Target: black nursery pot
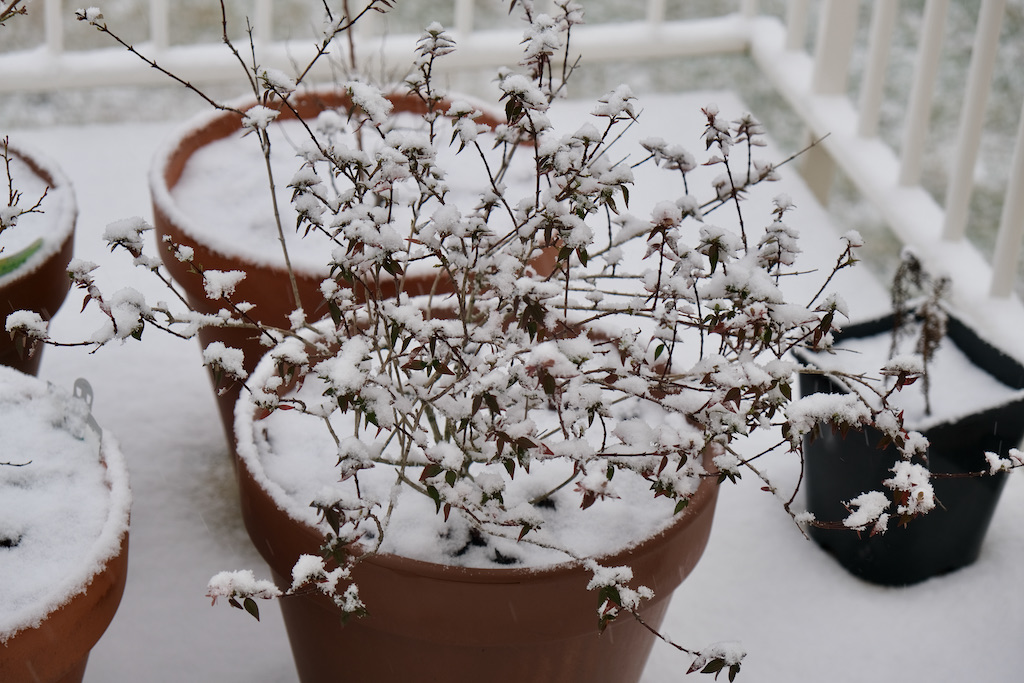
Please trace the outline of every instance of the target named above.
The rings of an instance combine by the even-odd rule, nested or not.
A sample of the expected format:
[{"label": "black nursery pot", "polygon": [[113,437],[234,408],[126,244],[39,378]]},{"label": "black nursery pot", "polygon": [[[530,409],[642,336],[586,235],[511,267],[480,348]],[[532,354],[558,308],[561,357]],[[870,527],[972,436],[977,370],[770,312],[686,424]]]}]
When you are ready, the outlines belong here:
[{"label": "black nursery pot", "polygon": [[[934,510],[902,527],[894,524],[883,534],[873,535],[843,530],[810,529],[810,536],[852,574],[882,585],[908,585],[967,566],[976,560],[1007,476],[1005,472],[992,476],[931,479],[939,505]],[[872,428],[850,433],[844,438],[823,424],[820,435],[805,440],[805,488],[809,510],[821,521],[843,520],[848,513],[843,504],[867,490],[877,490],[899,456],[895,447],[877,448],[882,435]],[[985,451],[1004,456],[1024,438],[1024,392],[1009,401],[921,431],[929,439],[928,466],[933,473],[964,473],[988,470]],[[953,342],[978,368],[1014,389],[1024,389],[1024,366],[983,340],[961,322],[950,315],[947,338],[942,343]],[[836,336],[836,341],[892,333],[892,315],[849,327]],[[846,388],[825,376],[800,375],[801,394],[847,392]],[[800,352],[800,360],[813,366],[815,354]]]}]

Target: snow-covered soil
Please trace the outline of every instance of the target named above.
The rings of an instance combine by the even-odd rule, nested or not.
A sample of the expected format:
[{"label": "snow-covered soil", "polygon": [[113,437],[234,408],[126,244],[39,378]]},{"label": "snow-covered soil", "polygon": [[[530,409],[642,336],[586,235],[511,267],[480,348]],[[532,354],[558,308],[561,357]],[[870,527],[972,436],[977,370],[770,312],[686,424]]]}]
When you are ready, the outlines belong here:
[{"label": "snow-covered soil", "polygon": [[129,523],[130,496],[124,461],[115,439],[108,434],[101,444],[100,434],[89,427],[87,402],[61,387],[57,387],[0,366],[0,463],[0,545],[0,644],[26,629],[34,628],[51,613],[80,593],[118,552]]},{"label": "snow-covered soil", "polygon": [[[1024,516],[1024,478],[1012,475],[978,563],[957,573],[905,589],[878,588],[849,576],[797,530],[776,500],[748,481],[723,489],[710,544],[696,570],[677,592],[664,629],[680,642],[697,647],[713,641],[739,639],[750,653],[738,680],[762,683],[804,681],[1013,681],[1024,668],[1024,592],[1017,587],[1024,555],[1024,536],[1015,526]],[[96,419],[119,437],[131,471],[134,499],[128,584],[120,610],[90,659],[85,681],[228,682],[257,681],[288,683],[297,681],[277,605],[263,605],[261,623],[204,597],[206,582],[216,571],[251,567],[265,577],[267,572],[242,528],[230,459],[197,343],[158,335],[151,330],[140,344],[113,345],[92,354],[84,348],[46,349],[41,376],[68,388],[79,375],[89,379],[96,393]],[[109,255],[99,237],[107,223],[132,215],[151,217],[146,177],[151,155],[174,124],[123,124],[10,131],[11,137],[33,144],[58,160],[76,184],[80,207],[77,256],[103,264],[108,273],[99,283],[157,291],[125,262]],[[834,260],[836,239],[827,217],[789,170],[785,184],[770,191],[790,193],[797,207],[791,223],[805,234],[806,264],[828,268]],[[646,103],[647,112],[662,118],[655,133],[701,150],[692,114],[709,101],[705,95],[661,98]],[[680,681],[689,662],[666,645],[657,644],[644,676],[644,683]],[[886,304],[876,283],[857,278],[844,284],[844,295],[860,317],[878,313]],[[79,336],[94,329],[77,314],[81,294],[73,293],[51,328],[58,337]],[[781,478],[793,478],[796,464],[777,457],[769,470]],[[717,94],[717,103],[729,115],[742,113],[742,105],[729,95]],[[570,117],[571,106],[557,115]]]}]

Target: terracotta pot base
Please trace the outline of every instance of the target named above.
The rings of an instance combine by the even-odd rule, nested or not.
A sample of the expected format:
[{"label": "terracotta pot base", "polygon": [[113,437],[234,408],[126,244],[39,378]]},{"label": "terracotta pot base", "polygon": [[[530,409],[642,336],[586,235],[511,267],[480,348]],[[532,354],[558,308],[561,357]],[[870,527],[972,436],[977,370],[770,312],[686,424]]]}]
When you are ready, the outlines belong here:
[{"label": "terracotta pot base", "polygon": [[[438,565],[384,554],[358,564],[352,574],[371,615],[341,625],[340,613],[330,600],[315,592],[283,598],[281,604],[300,679],[305,683],[332,681],[372,681],[379,683],[414,681],[530,683],[627,683],[640,678],[655,637],[629,616],[614,621],[601,636],[597,630],[597,593],[585,590],[591,574],[579,566],[563,565],[546,569],[471,569]],[[628,552],[603,560],[606,565],[631,565],[638,583],[652,587],[657,597],[642,610],[643,618],[655,629],[661,624],[673,591],[698,562],[709,536],[718,487],[709,479],[691,501],[690,508],[674,525]],[[243,515],[248,532],[282,589],[290,585],[290,567],[301,553],[317,554],[323,535],[316,529],[294,520],[276,506],[268,493],[257,484],[243,458],[239,470]]]}]

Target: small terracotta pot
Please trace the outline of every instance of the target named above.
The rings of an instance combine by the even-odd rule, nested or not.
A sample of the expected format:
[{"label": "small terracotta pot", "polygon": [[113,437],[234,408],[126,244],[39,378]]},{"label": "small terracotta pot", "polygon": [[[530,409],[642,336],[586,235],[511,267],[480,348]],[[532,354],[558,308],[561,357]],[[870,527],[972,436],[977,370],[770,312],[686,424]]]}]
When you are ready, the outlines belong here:
[{"label": "small terracotta pot", "polygon": [[[103,438],[99,452],[100,463],[107,471],[107,483],[111,498],[108,513],[101,532],[93,540],[87,557],[82,558],[83,566],[100,567],[89,577],[82,570],[78,584],[70,583],[67,587],[69,593],[76,591],[65,603],[43,614],[52,598],[37,607],[41,621],[37,626],[16,631],[0,646],[0,680],[4,683],[82,683],[90,650],[99,640],[112,620],[121,600],[127,577],[129,539],[130,495],[128,489],[128,474],[124,459],[114,440],[108,435]],[[0,383],[8,371],[0,367]]]},{"label": "small terracotta pot", "polygon": [[[4,324],[8,315],[17,310],[36,311],[45,320],[51,319],[61,306],[70,288],[67,266],[72,257],[75,222],[77,218],[77,208],[71,182],[54,163],[38,153],[16,146],[12,143],[8,146],[11,153],[26,163],[50,188],[50,196],[58,189],[64,196],[59,210],[48,209],[46,198],[41,208],[56,224],[52,234],[46,237],[42,245],[20,266],[6,275],[0,275],[0,365],[12,367],[27,374],[37,375],[43,348],[38,346],[31,355],[20,353],[13,339],[6,332]],[[5,250],[0,258],[8,258],[13,255]]]},{"label": "small terracotta pot", "polygon": [[[485,680],[491,683],[629,683],[639,680],[656,637],[628,614],[614,621],[599,635],[597,623],[597,593],[586,589],[592,575],[572,561],[541,569],[515,568],[487,569],[452,567],[382,553],[356,565],[352,575],[370,615],[341,624],[341,611],[328,599],[317,591],[282,598],[281,607],[300,679],[305,683],[340,681],[477,683]],[[686,509],[671,526],[628,550],[597,560],[607,566],[629,565],[633,570],[635,582],[652,588],[656,597],[641,608],[643,619],[655,629],[661,625],[674,590],[689,575],[704,551],[711,529],[718,492],[716,482],[705,478]],[[289,587],[292,565],[301,554],[318,555],[324,532],[306,522],[296,520],[276,504],[268,490],[258,482],[267,480],[259,463],[249,455],[251,448],[242,445],[239,449],[238,472],[243,518],[249,534],[282,590]],[[237,426],[241,445],[244,429],[253,430],[253,413],[239,406]],[[705,454],[705,467],[711,469],[711,453]]]},{"label": "small terracotta pot", "polygon": [[[160,243],[166,237],[177,244],[194,249],[194,261],[206,269],[246,271],[247,277],[235,288],[235,300],[256,304],[252,312],[254,318],[267,325],[289,328],[288,315],[296,308],[289,278],[282,258],[279,266],[257,263],[245,257],[223,253],[183,227],[185,221],[170,195],[192,155],[203,146],[237,133],[241,130],[241,116],[231,112],[224,112],[208,118],[205,124],[187,126],[184,133],[171,140],[167,151],[159,154],[150,174],[155,229]],[[266,349],[254,331],[237,329],[227,330],[206,327],[199,331],[198,336],[203,349],[215,340],[243,351],[245,372],[251,372]],[[184,290],[191,306],[204,313],[215,313],[222,307],[207,298],[201,277],[164,249],[160,249],[161,257],[170,275]],[[314,119],[326,109],[350,109],[352,100],[343,92],[325,90],[295,94],[289,101],[302,119]],[[319,284],[328,276],[326,254],[323,273],[296,273],[299,295],[311,319],[327,316]],[[233,421],[234,407],[241,390],[240,383],[217,387],[216,379],[211,376],[218,391],[218,405],[226,435],[233,446]],[[404,291],[411,295],[447,292],[451,286],[435,275],[406,282]],[[388,96],[398,112],[426,113],[426,107],[422,101],[412,95],[394,94]],[[394,282],[381,281],[379,297],[394,297]],[[484,113],[477,121],[493,128],[501,122],[496,116]],[[284,108],[278,120],[294,119],[292,112]],[[245,110],[257,103],[252,102],[239,108]],[[280,100],[268,106],[281,108]]]}]

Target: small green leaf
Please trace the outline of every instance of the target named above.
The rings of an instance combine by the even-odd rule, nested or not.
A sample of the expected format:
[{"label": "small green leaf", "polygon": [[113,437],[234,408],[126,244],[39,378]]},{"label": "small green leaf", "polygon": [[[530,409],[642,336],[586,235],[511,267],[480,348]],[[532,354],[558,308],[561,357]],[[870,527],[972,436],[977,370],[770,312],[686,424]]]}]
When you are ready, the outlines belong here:
[{"label": "small green leaf", "polygon": [[722,670],[725,665],[725,661],[720,658],[716,658],[707,663],[705,667],[701,671],[701,673],[708,673],[706,674],[714,673],[716,674]]},{"label": "small green leaf", "polygon": [[260,620],[259,613],[258,605],[252,598],[246,597],[243,603],[245,611],[251,615],[258,621]]},{"label": "small green leaf", "polygon": [[554,377],[550,373],[544,372],[541,375],[541,384],[544,391],[547,395],[552,396],[555,394],[556,384]]},{"label": "small green leaf", "polygon": [[436,487],[432,486],[428,486],[426,490],[428,495],[435,503],[436,508],[435,512],[440,512],[442,504],[440,494]]}]

